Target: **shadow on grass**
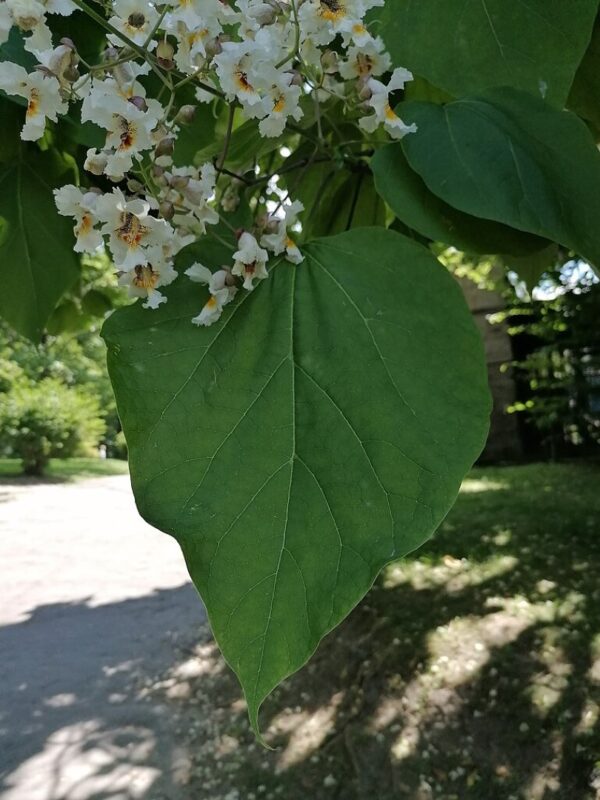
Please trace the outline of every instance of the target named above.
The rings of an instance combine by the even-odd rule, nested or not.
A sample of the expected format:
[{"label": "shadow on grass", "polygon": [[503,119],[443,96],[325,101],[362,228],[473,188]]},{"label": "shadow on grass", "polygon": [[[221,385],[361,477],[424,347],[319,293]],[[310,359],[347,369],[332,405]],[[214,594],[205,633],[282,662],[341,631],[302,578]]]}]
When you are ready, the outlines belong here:
[{"label": "shadow on grass", "polygon": [[596,762],[600,757],[600,594],[597,577],[600,565],[600,469],[584,464],[477,470],[465,484],[459,501],[434,539],[414,556],[391,566],[352,616],[323,643],[310,665],[287,681],[264,706],[263,727],[276,752],[263,752],[251,742],[238,689],[211,644],[172,670],[170,677],[180,681],[182,696],[194,698],[205,714],[218,714],[217,735],[200,724],[190,739],[197,793],[209,787],[214,797],[259,798],[369,800],[594,800],[600,783]]},{"label": "shadow on grass", "polygon": [[[164,650],[169,662],[160,676],[148,676],[144,663],[151,643],[118,634],[120,620],[132,618],[139,630],[177,595],[167,593],[92,609],[82,606],[36,610],[29,621],[0,630],[0,652],[20,654],[4,664],[2,691],[7,694],[0,721],[9,767],[0,790],[8,788],[20,768],[54,775],[44,794],[26,794],[28,800],[135,800],[275,800],[543,800],[594,800],[600,777],[595,761],[600,758],[600,596],[597,578],[600,565],[600,468],[583,464],[476,470],[465,484],[458,502],[434,539],[415,555],[389,567],[363,603],[325,640],[310,665],[284,683],[264,705],[263,728],[275,751],[263,751],[252,739],[238,687],[205,629],[200,645],[196,631]],[[74,681],[72,667],[88,646],[88,683]],[[72,786],[68,776],[79,758],[89,771]],[[123,710],[122,717],[104,717],[105,699]],[[26,697],[33,683],[39,688],[11,711],[11,697]],[[90,643],[100,637],[106,654],[100,659]],[[30,654],[48,651],[48,659],[29,664]],[[63,618],[61,639],[53,628],[56,616]],[[176,628],[185,631],[187,623],[179,618]],[[159,733],[166,724],[172,738]]]},{"label": "shadow on grass", "polygon": [[0,484],[19,486],[64,483],[87,478],[127,474],[128,470],[127,461],[116,459],[104,459],[92,457],[83,458],[51,459],[45,474],[41,476],[28,476],[23,474],[19,459],[0,458]]}]

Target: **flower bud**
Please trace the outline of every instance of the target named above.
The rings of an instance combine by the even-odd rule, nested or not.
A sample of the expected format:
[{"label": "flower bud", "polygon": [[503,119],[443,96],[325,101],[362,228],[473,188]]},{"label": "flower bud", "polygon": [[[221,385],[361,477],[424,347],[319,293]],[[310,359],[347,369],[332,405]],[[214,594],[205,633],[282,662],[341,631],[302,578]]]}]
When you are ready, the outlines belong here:
[{"label": "flower bud", "polygon": [[368,83],[368,79],[362,77],[357,81],[358,96],[362,101],[366,101],[370,99],[372,95],[372,91]]},{"label": "flower bud", "polygon": [[160,203],[159,210],[160,216],[167,221],[170,221],[174,217],[175,213],[175,209],[174,204],[168,201],[164,201]]},{"label": "flower bud", "polygon": [[78,80],[80,76],[78,70],[76,66],[70,66],[64,70],[63,75],[64,79],[69,83],[73,83]]},{"label": "flower bud", "polygon": [[189,185],[190,179],[188,176],[179,175],[175,175],[170,178],[169,183],[171,187],[179,191],[185,189]]},{"label": "flower bud", "polygon": [[221,35],[220,37],[217,37],[206,42],[205,47],[206,58],[210,60],[214,56],[220,54],[222,51],[222,42],[227,41],[229,37],[225,35]]},{"label": "flower bud", "polygon": [[300,72],[296,70],[293,70],[289,72],[292,74],[291,85],[298,86],[303,86],[304,79]]},{"label": "flower bud", "polygon": [[129,102],[141,111],[145,112],[148,108],[146,101],[143,97],[139,96],[134,96],[129,98]]},{"label": "flower bud", "polygon": [[103,60],[106,62],[110,62],[117,59],[119,55],[118,49],[114,47],[109,47],[104,50],[103,55]]},{"label": "flower bud", "polygon": [[162,179],[164,175],[165,171],[165,170],[162,166],[155,164],[152,167],[151,171],[152,175],[155,179]]},{"label": "flower bud", "polygon": [[163,39],[157,44],[156,53],[157,59],[161,67],[168,70],[173,69],[175,65],[173,59],[175,51],[172,45],[167,40]]},{"label": "flower bud", "polygon": [[144,191],[144,185],[136,179],[129,179],[127,182],[127,187],[130,192],[134,194]]},{"label": "flower bud", "polygon": [[165,156],[169,156],[173,154],[174,148],[174,141],[173,137],[166,137],[161,140],[157,145],[155,149],[155,156],[158,157]]},{"label": "flower bud", "polygon": [[325,72],[330,74],[338,71],[338,57],[337,53],[331,50],[326,50],[321,57],[321,64],[322,68]]},{"label": "flower bud", "polygon": [[60,39],[60,44],[65,46],[72,50],[72,51],[76,51],[76,48],[74,42],[68,37],[64,37]]},{"label": "flower bud", "polygon": [[193,120],[196,114],[196,106],[192,105],[183,105],[179,110],[175,118],[175,122],[183,124],[190,124]]}]

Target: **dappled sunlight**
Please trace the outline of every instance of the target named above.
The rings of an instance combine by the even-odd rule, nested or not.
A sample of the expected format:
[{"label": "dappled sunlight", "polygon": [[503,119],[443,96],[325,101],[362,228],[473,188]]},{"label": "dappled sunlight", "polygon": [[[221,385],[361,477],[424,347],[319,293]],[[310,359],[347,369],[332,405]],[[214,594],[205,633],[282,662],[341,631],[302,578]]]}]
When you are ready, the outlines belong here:
[{"label": "dappled sunlight", "polygon": [[469,586],[476,586],[513,570],[518,565],[518,559],[512,555],[495,555],[483,562],[474,562],[465,558],[457,559],[450,555],[445,555],[440,563],[434,564],[416,559],[398,562],[387,568],[384,573],[383,584],[385,588],[392,588],[404,584],[409,584],[414,590],[419,591],[442,586],[450,593],[462,591]]},{"label": "dappled sunlight", "polygon": [[560,643],[562,636],[562,629],[552,626],[543,628],[540,632],[541,645],[537,655],[539,664],[544,668],[532,676],[528,693],[535,712],[542,717],[546,717],[550,710],[559,703],[564,692],[568,687],[573,668],[567,657],[565,649]]},{"label": "dappled sunlight", "polygon": [[[481,483],[506,484],[512,499],[499,490],[465,492],[434,538],[416,554],[389,566],[362,603],[338,629],[323,641],[309,665],[278,687],[261,709],[261,730],[272,751],[261,749],[250,730],[245,702],[236,679],[226,665],[206,625],[197,626],[188,638],[167,642],[169,661],[159,674],[144,675],[142,653],[126,640],[95,668],[109,706],[123,710],[117,724],[99,718],[67,677],[46,693],[36,712],[47,716],[19,719],[5,714],[0,723],[5,738],[41,723],[39,746],[12,773],[32,794],[7,795],[7,800],[273,800],[563,800],[595,800],[595,762],[600,751],[600,637],[598,633],[597,540],[593,502],[581,504],[576,536],[564,513],[568,483],[559,472],[552,492],[544,496],[544,512],[531,514],[529,493],[521,490],[520,470],[495,470]],[[60,606],[71,624],[86,630],[99,618],[105,631],[139,607],[155,617],[168,594],[163,599],[141,598],[109,607]],[[12,687],[13,695],[28,693],[34,676],[24,671]],[[41,795],[42,775],[52,764],[57,776],[51,792]],[[161,725],[173,728],[171,747],[163,753]],[[32,615],[38,622],[50,618],[43,608]],[[597,497],[597,487],[590,481],[590,497]],[[188,599],[197,602],[193,588]]]},{"label": "dappled sunlight", "polygon": [[106,732],[100,721],[90,720],[60,728],[46,739],[43,750],[21,764],[8,780],[6,789],[2,796],[7,800],[19,800],[41,798],[48,800],[82,800],[97,796],[102,797],[109,787],[111,797],[122,797],[133,800],[145,797],[161,772],[158,768],[147,763],[156,745],[156,740],[151,728],[124,724],[118,731]]},{"label": "dappled sunlight", "polygon": [[334,695],[328,705],[319,708],[312,713],[305,711],[295,712],[288,708],[270,722],[268,741],[282,734],[288,734],[287,744],[278,760],[277,767],[278,772],[283,771],[303,761],[315,752],[334,728],[337,711],[343,699],[343,693],[339,692]]},{"label": "dappled sunlight", "polygon": [[505,490],[510,488],[509,484],[505,482],[483,478],[479,479],[473,478],[467,478],[462,483],[460,489],[460,493],[467,494],[486,492]]}]

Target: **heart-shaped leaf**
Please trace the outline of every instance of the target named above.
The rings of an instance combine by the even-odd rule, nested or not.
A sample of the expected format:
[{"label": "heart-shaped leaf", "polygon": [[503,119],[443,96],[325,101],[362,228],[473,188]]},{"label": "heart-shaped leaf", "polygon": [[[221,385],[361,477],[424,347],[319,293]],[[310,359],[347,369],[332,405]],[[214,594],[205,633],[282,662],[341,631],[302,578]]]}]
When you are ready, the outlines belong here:
[{"label": "heart-shaped leaf", "polygon": [[402,146],[410,166],[421,176],[431,191],[445,202],[466,213],[496,221],[549,239],[577,252],[596,266],[600,265],[600,155],[586,125],[570,112],[555,110],[542,101],[517,90],[503,88],[489,90],[475,97],[459,100],[443,106],[424,103],[408,103],[402,107],[402,119],[419,124],[418,132],[403,139]]},{"label": "heart-shaped leaf", "polygon": [[427,250],[398,234],[380,229],[358,229],[310,244],[299,267],[280,260],[255,292],[242,294],[213,328],[197,329],[189,321],[203,303],[200,290],[181,279],[169,290],[169,303],[152,313],[135,306],[118,310],[104,326],[110,372],[128,444],[133,487],[140,512],[152,524],[180,540],[192,578],[204,599],[217,641],[244,688],[253,727],[258,730],[257,712],[266,695],[283,679],[305,663],[323,636],[353,609],[386,563],[416,548],[431,535],[454,501],[461,481],[482,448],[488,428],[489,402],[482,345],[458,284]]},{"label": "heart-shaped leaf", "polygon": [[473,0],[388,0],[378,13],[381,23],[380,31],[395,63],[403,65],[455,96],[476,92],[489,87],[507,85],[544,97],[561,108],[566,99],[576,71],[589,43],[598,6],[598,0]]}]

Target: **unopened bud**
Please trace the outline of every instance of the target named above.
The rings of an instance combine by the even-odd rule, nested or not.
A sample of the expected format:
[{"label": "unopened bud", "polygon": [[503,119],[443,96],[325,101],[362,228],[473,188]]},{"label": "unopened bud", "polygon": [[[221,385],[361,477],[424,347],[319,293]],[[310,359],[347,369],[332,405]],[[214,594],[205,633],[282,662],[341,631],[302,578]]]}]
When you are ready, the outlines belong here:
[{"label": "unopened bud", "polygon": [[159,179],[163,178],[165,171],[165,170],[162,166],[155,164],[154,164],[151,169],[152,175],[155,179]]},{"label": "unopened bud", "polygon": [[190,124],[193,120],[196,114],[196,107],[193,105],[183,105],[179,110],[175,118],[176,122],[184,124]]},{"label": "unopened bud", "polygon": [[130,192],[135,194],[144,191],[144,185],[136,179],[129,179],[127,182],[127,187]]},{"label": "unopened bud", "polygon": [[119,51],[113,47],[109,47],[104,50],[103,54],[103,58],[105,62],[109,62],[117,59],[119,55]]},{"label": "unopened bud", "polygon": [[156,56],[161,67],[169,70],[175,67],[173,59],[175,51],[172,45],[168,41],[163,39],[158,43],[156,50]]},{"label": "unopened bud", "polygon": [[163,138],[157,145],[155,149],[155,155],[157,158],[163,156],[169,156],[173,154],[174,148],[174,140],[171,136],[167,138]]},{"label": "unopened bud", "polygon": [[188,176],[178,175],[173,175],[169,181],[170,186],[175,189],[179,191],[185,189],[189,185],[190,179]]},{"label": "unopened bud", "polygon": [[338,56],[336,52],[331,50],[326,50],[321,57],[321,65],[324,72],[329,73],[337,72],[338,68]]},{"label": "unopened bud", "polygon": [[76,50],[76,48],[74,42],[68,37],[64,37],[60,40],[60,44],[61,44],[65,46],[74,51]]},{"label": "unopened bud", "polygon": [[357,89],[358,87],[358,94],[359,98],[363,101],[369,100],[372,96],[372,91],[367,81],[362,76],[358,82]]},{"label": "unopened bud", "polygon": [[129,102],[141,111],[145,112],[148,108],[145,98],[136,95],[129,98]]},{"label": "unopened bud", "polygon": [[159,207],[159,212],[162,218],[169,222],[175,214],[175,208],[172,202],[166,201],[162,201]]},{"label": "unopened bud", "polygon": [[77,67],[73,66],[69,66],[63,73],[64,79],[70,83],[73,83],[78,80],[80,76]]},{"label": "unopened bud", "polygon": [[304,81],[304,80],[300,72],[296,70],[291,71],[291,75],[292,73],[291,85],[298,86],[302,86]]},{"label": "unopened bud", "polygon": [[230,37],[224,34],[219,36],[206,42],[205,46],[205,50],[206,56],[209,59],[216,55],[220,54],[222,51],[222,43],[229,41]]}]

